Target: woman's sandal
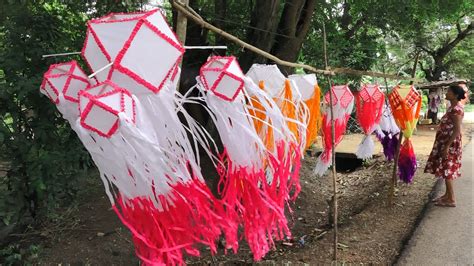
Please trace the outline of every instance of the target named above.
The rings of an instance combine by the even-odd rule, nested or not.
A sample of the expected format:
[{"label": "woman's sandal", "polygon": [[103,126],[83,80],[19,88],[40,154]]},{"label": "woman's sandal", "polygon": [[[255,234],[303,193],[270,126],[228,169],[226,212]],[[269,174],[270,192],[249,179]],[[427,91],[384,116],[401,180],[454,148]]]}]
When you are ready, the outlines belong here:
[{"label": "woman's sandal", "polygon": [[456,204],[452,202],[448,202],[443,200],[439,200],[441,201],[437,201],[434,205],[436,206],[443,207],[456,207]]}]

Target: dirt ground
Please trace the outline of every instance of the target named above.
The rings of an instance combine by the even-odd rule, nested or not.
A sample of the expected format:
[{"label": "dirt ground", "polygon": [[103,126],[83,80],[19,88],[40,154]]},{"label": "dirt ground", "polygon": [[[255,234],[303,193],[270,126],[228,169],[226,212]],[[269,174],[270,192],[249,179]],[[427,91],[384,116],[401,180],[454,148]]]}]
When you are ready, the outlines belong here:
[{"label": "dirt ground", "polygon": [[[387,197],[393,164],[387,161],[379,154],[354,171],[345,173],[338,173],[339,230],[338,255],[340,262],[386,264],[395,262],[403,246],[412,234],[431,195],[436,180],[432,175],[423,174],[423,169],[434,139],[435,127],[421,125],[413,138],[413,142],[419,165],[413,184],[397,184],[393,207],[387,207]],[[41,249],[37,262],[43,264],[61,264],[81,265],[85,264],[106,265],[129,265],[138,264],[128,230],[122,225],[111,208],[100,181],[96,178],[88,181],[86,185],[90,188],[81,197],[80,204],[67,210],[54,222],[35,230],[31,229],[17,236],[17,243],[38,243]],[[307,156],[304,161],[301,174],[302,192],[292,208],[295,212],[290,216],[293,239],[278,243],[276,249],[268,253],[261,263],[268,264],[291,262],[297,264],[332,263],[333,233],[329,223],[332,188],[332,179],[329,175],[319,178],[314,177],[312,171],[316,161],[316,157]],[[201,258],[189,258],[187,262],[191,264],[253,264],[252,257],[248,248],[243,244],[240,248],[239,253],[223,255],[223,249],[212,258],[205,249]],[[362,135],[348,135],[339,147],[337,152],[354,152]],[[464,129],[465,143],[473,126],[468,124]]]}]

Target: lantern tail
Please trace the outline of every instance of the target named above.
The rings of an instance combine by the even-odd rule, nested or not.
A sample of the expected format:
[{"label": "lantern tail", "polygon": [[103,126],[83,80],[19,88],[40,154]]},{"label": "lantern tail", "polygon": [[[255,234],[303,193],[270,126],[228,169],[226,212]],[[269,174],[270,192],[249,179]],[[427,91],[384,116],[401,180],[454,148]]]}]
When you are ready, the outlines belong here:
[{"label": "lantern tail", "polygon": [[413,180],[414,175],[417,168],[417,163],[412,144],[410,140],[406,139],[403,144],[400,150],[400,153],[398,165],[399,168],[398,173],[401,180],[406,183],[411,183]]},{"label": "lantern tail", "polygon": [[[227,216],[229,220],[233,219],[238,223],[243,225],[243,233],[256,261],[260,260],[275,245],[273,239],[282,240],[285,236],[289,237],[291,236],[284,213],[285,201],[287,197],[285,195],[285,187],[288,181],[280,178],[285,175],[275,175],[271,181],[268,180],[264,169],[251,169],[248,167],[243,167],[235,166],[225,152],[221,155],[221,162],[225,167],[219,169],[220,180],[219,185],[223,188],[222,193],[222,202],[228,212]],[[226,237],[228,246],[236,252],[238,247],[238,231],[227,231]],[[284,176],[288,179],[288,174]]]},{"label": "lantern tail", "polygon": [[136,255],[147,265],[155,265],[160,264],[167,265],[184,264],[183,253],[193,256],[199,256],[200,252],[197,244],[203,244],[209,247],[214,255],[218,249],[216,243],[221,233],[221,229],[225,232],[236,230],[237,226],[234,222],[223,219],[224,207],[214,199],[205,184],[196,180],[184,183],[178,183],[173,186],[172,194],[167,196],[159,195],[154,199],[162,205],[158,207],[151,199],[144,197],[138,197],[131,199],[126,199],[119,196],[112,207],[120,219],[131,231],[135,247]]},{"label": "lantern tail", "polygon": [[362,141],[359,145],[356,154],[357,158],[365,160],[368,159],[372,158],[375,144],[374,145],[374,141],[372,139],[371,135],[365,135],[364,139]]}]

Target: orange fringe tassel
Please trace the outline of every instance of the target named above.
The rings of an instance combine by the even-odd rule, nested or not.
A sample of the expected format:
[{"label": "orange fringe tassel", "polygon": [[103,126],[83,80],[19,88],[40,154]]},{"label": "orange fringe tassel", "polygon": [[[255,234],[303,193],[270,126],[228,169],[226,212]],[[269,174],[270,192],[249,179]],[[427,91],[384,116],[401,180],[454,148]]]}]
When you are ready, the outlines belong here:
[{"label": "orange fringe tassel", "polygon": [[319,86],[315,85],[313,96],[309,99],[305,101],[306,104],[309,110],[309,115],[310,115],[307,127],[306,136],[306,144],[305,149],[309,149],[317,140],[318,133],[321,128],[322,124],[322,118],[320,108],[320,102],[321,90]]}]

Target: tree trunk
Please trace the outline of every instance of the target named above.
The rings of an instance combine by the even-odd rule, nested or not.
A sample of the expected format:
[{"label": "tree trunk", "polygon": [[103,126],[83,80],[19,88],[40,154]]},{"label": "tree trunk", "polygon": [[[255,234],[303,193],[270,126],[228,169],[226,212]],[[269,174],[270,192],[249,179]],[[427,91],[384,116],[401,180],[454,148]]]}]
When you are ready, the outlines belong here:
[{"label": "tree trunk", "polygon": [[[247,34],[248,43],[261,49],[266,52],[270,52],[274,43],[275,34],[278,26],[280,9],[280,0],[266,0],[264,1],[258,1],[254,4],[250,23],[250,27]],[[266,59],[247,49],[239,59],[239,63],[244,71],[248,70],[253,63],[265,63]]]},{"label": "tree trunk", "polygon": [[[285,4],[278,27],[278,34],[275,39],[275,43],[272,50],[273,54],[283,60],[294,62],[296,61],[300,50],[309,30],[316,3],[316,0],[288,0]],[[280,68],[284,74],[292,74],[295,70],[292,68],[280,66]]]}]

